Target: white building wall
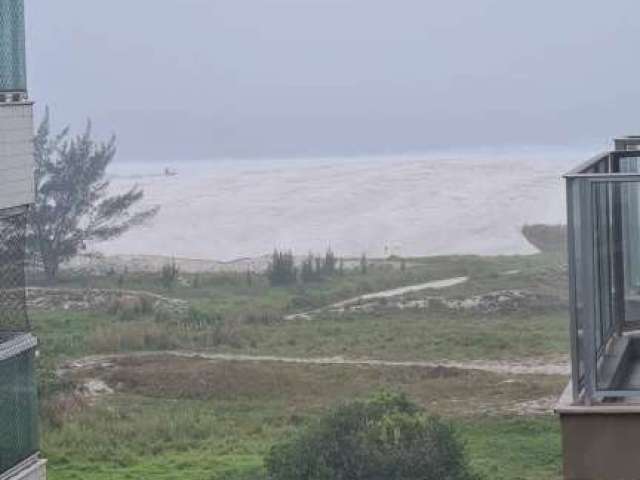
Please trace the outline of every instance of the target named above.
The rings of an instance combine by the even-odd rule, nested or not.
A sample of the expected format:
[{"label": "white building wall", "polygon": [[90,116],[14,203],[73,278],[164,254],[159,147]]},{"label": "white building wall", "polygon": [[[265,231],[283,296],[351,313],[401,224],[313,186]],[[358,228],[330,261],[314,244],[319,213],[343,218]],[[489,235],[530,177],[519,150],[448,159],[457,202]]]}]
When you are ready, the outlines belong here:
[{"label": "white building wall", "polygon": [[0,209],[9,208],[34,203],[34,178],[33,123],[33,109],[31,103],[7,103],[0,105]]}]

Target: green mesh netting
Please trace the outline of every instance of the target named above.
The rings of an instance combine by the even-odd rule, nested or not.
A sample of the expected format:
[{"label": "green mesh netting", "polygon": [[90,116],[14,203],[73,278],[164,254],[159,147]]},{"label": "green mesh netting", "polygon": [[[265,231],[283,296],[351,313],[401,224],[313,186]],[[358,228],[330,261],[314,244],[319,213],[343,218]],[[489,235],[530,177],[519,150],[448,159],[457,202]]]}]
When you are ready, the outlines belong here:
[{"label": "green mesh netting", "polygon": [[22,92],[26,90],[25,32],[24,7],[23,0],[0,0],[0,92]]},{"label": "green mesh netting", "polygon": [[32,349],[4,360],[0,360],[0,475],[38,452],[39,448],[37,392],[34,374],[34,350]]},{"label": "green mesh netting", "polygon": [[0,334],[8,332],[28,332],[30,327],[26,309],[25,274],[25,259],[27,210],[5,218],[0,217]]}]

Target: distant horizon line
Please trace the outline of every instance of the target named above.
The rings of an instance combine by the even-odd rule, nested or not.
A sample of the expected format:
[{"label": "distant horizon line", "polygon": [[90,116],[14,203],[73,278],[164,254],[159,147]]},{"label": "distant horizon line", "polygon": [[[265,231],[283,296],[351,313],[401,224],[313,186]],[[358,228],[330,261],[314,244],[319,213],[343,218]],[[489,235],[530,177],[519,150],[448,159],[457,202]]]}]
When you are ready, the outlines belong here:
[{"label": "distant horizon line", "polygon": [[413,157],[430,157],[460,155],[472,156],[483,155],[490,155],[527,154],[538,155],[549,153],[595,154],[602,150],[608,150],[611,140],[607,143],[595,142],[586,142],[574,145],[558,144],[510,144],[436,148],[428,149],[396,151],[374,151],[358,153],[308,153],[276,155],[272,154],[240,155],[236,156],[230,155],[193,158],[156,159],[152,158],[133,157],[125,158],[116,156],[113,164],[134,163],[167,164],[174,162],[196,163],[213,162],[290,161],[299,160],[329,160],[344,159],[352,160],[365,159],[369,160],[376,159],[382,160],[396,157],[409,159]]}]

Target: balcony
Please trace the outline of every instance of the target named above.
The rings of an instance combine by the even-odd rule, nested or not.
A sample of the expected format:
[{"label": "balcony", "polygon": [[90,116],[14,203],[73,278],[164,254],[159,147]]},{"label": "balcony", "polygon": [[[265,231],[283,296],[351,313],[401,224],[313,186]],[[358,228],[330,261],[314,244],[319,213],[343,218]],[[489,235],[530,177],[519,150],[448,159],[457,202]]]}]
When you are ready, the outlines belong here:
[{"label": "balcony", "polygon": [[44,463],[38,459],[39,441],[38,423],[39,413],[35,375],[36,338],[29,333],[30,327],[26,309],[25,286],[25,256],[26,210],[21,208],[0,211],[0,480],[39,479],[44,475]]},{"label": "balcony", "polygon": [[38,418],[39,413],[38,406],[34,367],[36,340],[31,334],[0,334],[0,478],[7,472],[35,457],[39,449]]},{"label": "balcony", "polygon": [[616,140],[614,150],[599,155],[566,175],[567,191],[571,326],[572,391],[573,401],[589,405],[595,402],[617,402],[634,397],[640,398],[640,137],[627,137]]},{"label": "balcony", "polygon": [[633,479],[640,470],[640,458],[637,454],[637,446],[640,442],[640,137],[625,137],[615,141],[613,150],[598,155],[566,175],[568,219],[568,255],[570,298],[571,382],[556,409],[561,421],[564,457],[564,477],[571,480]]}]

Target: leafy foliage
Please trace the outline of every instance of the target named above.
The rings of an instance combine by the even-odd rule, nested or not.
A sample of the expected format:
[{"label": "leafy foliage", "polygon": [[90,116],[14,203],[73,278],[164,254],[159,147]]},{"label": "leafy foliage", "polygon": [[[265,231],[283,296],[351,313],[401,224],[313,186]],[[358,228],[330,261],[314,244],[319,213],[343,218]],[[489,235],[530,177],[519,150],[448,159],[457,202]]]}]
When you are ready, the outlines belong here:
[{"label": "leafy foliage", "polygon": [[427,416],[403,395],[382,394],[365,401],[358,401],[341,406],[330,412],[296,436],[272,448],[266,462],[270,480],[473,480],[477,478],[469,469],[463,447],[450,426],[435,418]]},{"label": "leafy foliage", "polygon": [[47,112],[35,136],[35,173],[36,203],[30,214],[30,229],[27,240],[27,245],[41,263],[48,278],[52,280],[56,277],[60,264],[76,255],[78,251],[85,248],[88,241],[104,241],[118,237],[133,227],[141,224],[153,217],[158,212],[157,208],[142,210],[133,208],[143,199],[143,191],[136,186],[122,194],[108,195],[109,182],[106,178],[106,170],[116,154],[115,137],[103,144],[93,141],[90,121],[82,134],[70,139],[68,127],[55,136],[51,132],[49,112]]}]

